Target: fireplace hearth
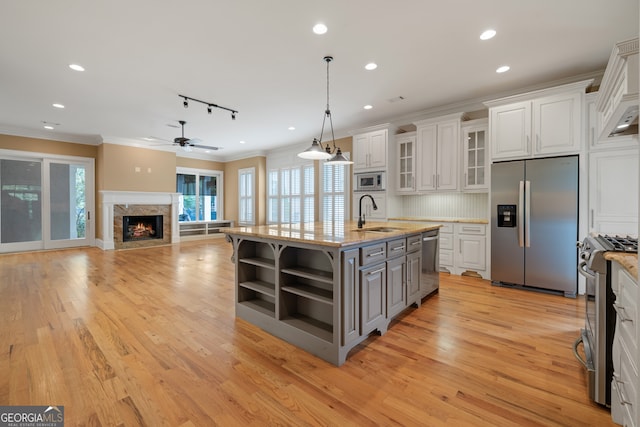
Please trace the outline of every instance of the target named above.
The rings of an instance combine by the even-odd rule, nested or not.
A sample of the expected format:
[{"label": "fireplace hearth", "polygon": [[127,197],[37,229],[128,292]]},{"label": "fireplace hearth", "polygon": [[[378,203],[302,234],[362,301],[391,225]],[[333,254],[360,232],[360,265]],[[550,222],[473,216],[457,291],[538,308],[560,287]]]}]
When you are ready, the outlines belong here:
[{"label": "fireplace hearth", "polygon": [[157,239],[163,239],[163,215],[141,215],[131,216],[123,215],[122,240],[124,242]]}]

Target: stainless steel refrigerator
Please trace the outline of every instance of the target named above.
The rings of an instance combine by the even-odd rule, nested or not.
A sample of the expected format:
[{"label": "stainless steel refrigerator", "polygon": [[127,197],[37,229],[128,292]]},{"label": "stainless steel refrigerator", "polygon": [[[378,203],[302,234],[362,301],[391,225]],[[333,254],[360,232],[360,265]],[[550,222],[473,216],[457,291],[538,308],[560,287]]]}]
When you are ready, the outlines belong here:
[{"label": "stainless steel refrigerator", "polygon": [[548,158],[493,163],[491,171],[491,281],[498,285],[511,285],[560,293],[568,297],[575,297],[577,290],[577,252],[576,243],[578,239],[578,156]]}]

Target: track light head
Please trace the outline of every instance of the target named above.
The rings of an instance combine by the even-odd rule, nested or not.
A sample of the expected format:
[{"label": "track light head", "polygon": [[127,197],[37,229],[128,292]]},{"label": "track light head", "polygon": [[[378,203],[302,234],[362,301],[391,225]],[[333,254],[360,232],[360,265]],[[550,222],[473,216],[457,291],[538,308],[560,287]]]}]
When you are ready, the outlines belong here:
[{"label": "track light head", "polygon": [[208,114],[212,114],[212,106],[210,105],[208,105],[207,110]]},{"label": "track light head", "polygon": [[186,98],[185,98],[183,102],[183,104],[184,108],[188,108],[188,102]]},{"label": "track light head", "polygon": [[232,112],[231,115],[232,120],[236,120],[236,112]]}]

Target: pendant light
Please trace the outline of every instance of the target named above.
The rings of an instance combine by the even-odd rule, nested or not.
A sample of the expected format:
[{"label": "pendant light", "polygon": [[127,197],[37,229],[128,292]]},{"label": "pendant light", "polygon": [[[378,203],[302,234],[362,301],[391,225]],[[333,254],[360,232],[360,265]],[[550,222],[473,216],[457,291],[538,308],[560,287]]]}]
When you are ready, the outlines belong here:
[{"label": "pendant light", "polygon": [[[304,151],[298,154],[298,157],[305,159],[318,160],[327,160],[327,163],[338,165],[352,164],[353,162],[347,159],[342,153],[339,147],[336,148],[334,132],[329,104],[329,64],[334,58],[330,56],[326,56],[323,58],[327,65],[327,100],[326,109],[324,113],[321,134],[319,139],[314,138],[311,147]],[[333,150],[331,148],[328,142],[323,146],[322,141],[326,120],[328,116],[331,131]],[[336,155],[332,155],[334,151]]]}]

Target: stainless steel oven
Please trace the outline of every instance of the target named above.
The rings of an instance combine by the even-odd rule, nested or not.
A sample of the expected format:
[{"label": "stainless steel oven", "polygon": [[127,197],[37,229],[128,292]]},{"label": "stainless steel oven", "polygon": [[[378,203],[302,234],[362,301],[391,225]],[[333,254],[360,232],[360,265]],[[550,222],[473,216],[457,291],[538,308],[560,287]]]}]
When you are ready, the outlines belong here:
[{"label": "stainless steel oven", "polygon": [[[611,406],[611,381],[613,377],[613,366],[612,351],[616,317],[614,306],[615,298],[611,284],[611,262],[604,259],[604,253],[608,251],[614,251],[637,252],[637,239],[615,237],[603,235],[586,237],[579,245],[580,251],[578,266],[578,272],[586,278],[585,311],[585,328],[581,330],[581,335],[574,344],[574,354],[587,369],[589,394],[592,400],[602,405]],[[584,358],[578,353],[579,344],[583,343]]]}]

